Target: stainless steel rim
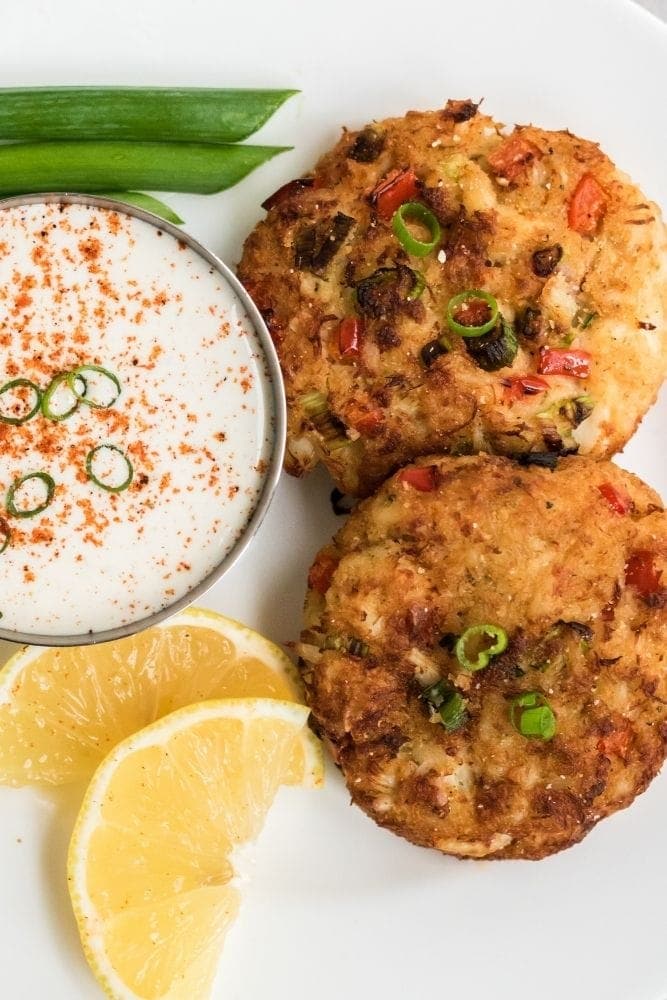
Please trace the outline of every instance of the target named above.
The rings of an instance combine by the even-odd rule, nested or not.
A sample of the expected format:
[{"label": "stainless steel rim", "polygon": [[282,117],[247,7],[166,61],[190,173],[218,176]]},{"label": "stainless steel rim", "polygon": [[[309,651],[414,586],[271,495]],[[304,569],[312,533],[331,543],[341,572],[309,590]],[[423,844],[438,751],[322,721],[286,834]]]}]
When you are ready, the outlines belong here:
[{"label": "stainless steel rim", "polygon": [[74,204],[110,209],[139,219],[169,234],[187,245],[218,271],[237,296],[255,331],[265,356],[270,375],[274,414],[273,450],[261,493],[246,527],[228,554],[203,580],[180,598],[157,612],[131,623],[101,632],[88,632],[71,635],[44,635],[0,629],[0,639],[21,645],[35,645],[57,647],[90,645],[125,638],[162,622],[198,600],[233,566],[248,546],[263,521],[276,489],[283,463],[286,438],[286,403],[278,357],[267,328],[257,308],[238,278],[224,262],[185,231],[153,214],[135,206],[100,196],[71,193],[48,193],[0,199],[0,211],[12,207],[45,203]]}]

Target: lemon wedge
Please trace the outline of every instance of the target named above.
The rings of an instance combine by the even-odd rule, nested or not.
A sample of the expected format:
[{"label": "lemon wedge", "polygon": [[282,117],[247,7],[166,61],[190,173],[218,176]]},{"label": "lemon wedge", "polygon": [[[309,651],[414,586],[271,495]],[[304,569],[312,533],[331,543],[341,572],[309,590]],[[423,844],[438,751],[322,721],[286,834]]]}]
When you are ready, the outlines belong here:
[{"label": "lemon wedge", "polygon": [[[256,632],[215,612],[192,608],[161,625],[123,640],[96,646],[61,648],[21,647],[0,673],[0,783],[15,785],[60,785],[88,779],[99,763],[120,740],[182,706],[212,698],[268,697],[291,701],[302,701],[298,672],[284,652]],[[312,738],[312,755],[317,756],[316,740]]]},{"label": "lemon wedge", "polygon": [[209,995],[225,934],[238,910],[239,894],[234,884],[234,852],[256,837],[279,785],[316,783],[308,768],[310,741],[307,735],[308,709],[295,703],[265,699],[238,699],[206,702],[178,710],[120,743],[96,771],[85,797],[70,844],[67,879],[86,957],[101,985],[114,1000],[205,1000]]}]

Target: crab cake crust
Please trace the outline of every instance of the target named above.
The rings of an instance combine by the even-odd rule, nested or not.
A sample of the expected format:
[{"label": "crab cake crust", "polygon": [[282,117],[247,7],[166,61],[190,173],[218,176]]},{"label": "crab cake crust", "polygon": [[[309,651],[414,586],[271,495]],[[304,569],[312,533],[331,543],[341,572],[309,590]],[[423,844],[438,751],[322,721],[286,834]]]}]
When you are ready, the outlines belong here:
[{"label": "crab cake crust", "polygon": [[[540,858],[578,842],[600,819],[630,804],[662,767],[667,745],[667,517],[654,490],[612,464],[579,457],[561,459],[557,470],[519,466],[504,457],[430,457],[392,477],[373,498],[361,502],[331,544],[320,552],[311,570],[300,653],[307,696],[316,723],[342,769],[353,800],[378,823],[416,843],[466,858]],[[468,673],[459,663],[452,644],[467,628],[490,623],[507,630],[508,646],[483,669]],[[551,740],[525,737],[510,723],[511,700],[529,691],[543,694],[556,716],[557,732]],[[467,701],[463,725],[449,732],[424,697],[424,690],[441,680]]]},{"label": "crab cake crust", "polygon": [[[519,454],[528,451],[575,452],[605,458],[622,448],[653,401],[667,372],[667,241],[659,209],[593,144],[571,134],[518,126],[512,136],[470,102],[457,101],[436,112],[413,112],[343,135],[334,149],[319,161],[312,177],[293,182],[269,201],[273,207],[247,239],[238,274],[263,313],[279,353],[289,404],[287,470],[299,476],[322,459],[343,491],[366,496],[398,466],[430,452]],[[445,310],[451,297],[467,289],[483,289],[496,297],[502,314],[518,333],[519,349],[510,367],[484,371],[466,350],[466,340],[448,330]],[[426,204],[441,223],[441,240],[425,258],[407,254],[392,231],[392,221],[373,191],[395,171],[408,169],[417,177],[411,200]],[[587,378],[556,373],[548,350],[586,352]],[[341,321],[357,318],[357,349],[341,354]],[[451,349],[425,363],[421,349],[445,334]],[[541,387],[517,381],[537,374]],[[321,407],[312,406],[312,392],[321,394]],[[380,272],[378,284],[361,283]],[[416,273],[426,282],[421,295]]]}]

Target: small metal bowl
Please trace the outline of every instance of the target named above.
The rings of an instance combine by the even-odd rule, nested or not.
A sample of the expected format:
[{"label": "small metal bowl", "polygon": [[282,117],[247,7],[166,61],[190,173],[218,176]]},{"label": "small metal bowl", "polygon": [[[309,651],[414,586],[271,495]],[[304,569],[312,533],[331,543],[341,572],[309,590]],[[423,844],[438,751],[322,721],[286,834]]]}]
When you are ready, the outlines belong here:
[{"label": "small metal bowl", "polygon": [[231,549],[217,566],[195,586],[181,597],[153,614],[112,629],[69,635],[47,635],[22,632],[0,628],[0,639],[13,643],[57,647],[90,645],[128,637],[157,624],[174,615],[202,597],[235,563],[251,542],[265,516],[276,489],[283,463],[286,438],[286,401],[278,358],[271,337],[258,309],[237,277],[223,261],[182,229],[143,209],[104,197],[71,193],[51,193],[0,199],[0,210],[24,205],[43,204],[77,204],[108,209],[137,218],[169,234],[192,249],[219,273],[238,299],[254,329],[264,354],[270,378],[273,400],[273,447],[262,489],[248,523]]}]

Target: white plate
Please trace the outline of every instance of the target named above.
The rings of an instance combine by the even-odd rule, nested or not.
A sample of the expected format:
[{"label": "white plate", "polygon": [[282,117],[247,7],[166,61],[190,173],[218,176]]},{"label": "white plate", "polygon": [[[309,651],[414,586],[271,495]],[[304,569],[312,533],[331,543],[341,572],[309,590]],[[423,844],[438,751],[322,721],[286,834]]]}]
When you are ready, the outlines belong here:
[{"label": "white plate", "polygon": [[[667,29],[633,4],[619,0],[478,0],[363,3],[358,0],[224,3],[220,0],[83,2],[26,0],[4,5],[0,46],[0,84],[105,83],[296,86],[303,90],[263,131],[262,139],[297,146],[228,193],[209,199],[171,197],[193,234],[234,264],[245,234],[260,216],[259,202],[279,184],[305,170],[336,138],[341,125],[442,104],[447,97],[485,97],[485,110],[502,119],[571,130],[596,140],[656,199],[667,205],[666,151]],[[331,768],[327,788],[321,793],[282,791],[260,840],[244,907],[225,949],[216,996],[228,1000],[336,1000],[378,996],[386,1000],[423,1000],[430,995],[475,1000],[665,1000],[667,993],[663,897],[667,883],[667,776],[659,777],[631,808],[605,821],[576,848],[541,862],[460,862],[411,846],[376,826],[349,803],[341,778]],[[8,1000],[94,1000],[101,995],[80,953],[65,888],[63,865],[70,816],[30,791],[0,790],[0,995]],[[328,504],[329,481],[321,472],[304,483],[285,478],[269,515],[249,551],[210,596],[211,606],[243,619],[279,641],[295,637],[309,558],[336,526]],[[651,412],[621,461],[664,492],[667,483],[662,432],[667,408]]]}]

